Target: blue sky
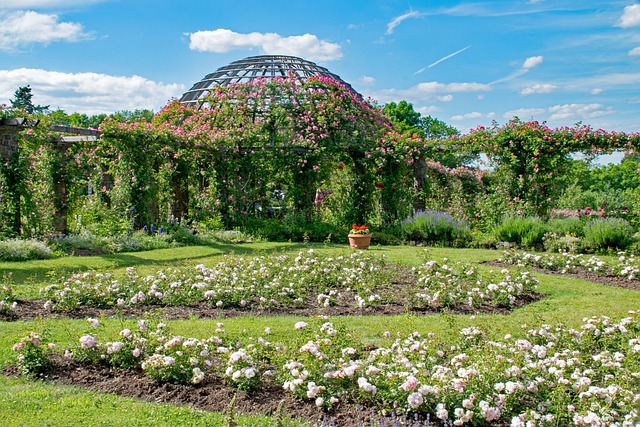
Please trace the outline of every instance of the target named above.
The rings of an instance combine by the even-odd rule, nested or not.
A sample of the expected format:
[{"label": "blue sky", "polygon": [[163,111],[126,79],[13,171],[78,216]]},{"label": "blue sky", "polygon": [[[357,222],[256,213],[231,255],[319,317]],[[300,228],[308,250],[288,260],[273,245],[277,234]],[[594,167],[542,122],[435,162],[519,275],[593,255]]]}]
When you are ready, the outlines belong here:
[{"label": "blue sky", "polygon": [[8,104],[18,86],[31,85],[35,104],[92,114],[144,108],[159,110],[169,99],[178,97],[201,77],[235,60],[259,54],[284,54],[302,57],[330,69],[361,93],[382,103],[406,100],[424,115],[431,115],[465,132],[479,125],[504,124],[513,116],[547,122],[551,127],[570,126],[579,121],[597,128],[629,132],[640,132],[640,4],[633,1],[547,0],[483,1],[478,2],[367,0],[289,1],[97,0],[0,0],[0,102]]}]

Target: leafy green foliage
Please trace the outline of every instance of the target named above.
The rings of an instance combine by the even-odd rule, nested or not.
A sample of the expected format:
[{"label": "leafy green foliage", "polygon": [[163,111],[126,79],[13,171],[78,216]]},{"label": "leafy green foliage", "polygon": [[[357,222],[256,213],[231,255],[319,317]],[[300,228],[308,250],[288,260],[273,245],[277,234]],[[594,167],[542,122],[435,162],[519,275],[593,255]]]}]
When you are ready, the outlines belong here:
[{"label": "leafy green foliage", "polygon": [[47,353],[50,349],[44,343],[44,339],[39,333],[31,332],[27,336],[23,337],[19,342],[14,345],[12,349],[17,353],[17,363],[23,375],[34,376],[45,373],[52,365]]},{"label": "leafy green foliage", "polygon": [[624,249],[632,243],[634,231],[628,221],[620,218],[599,218],[588,223],[584,228],[584,234],[585,242],[597,251],[603,251]]},{"label": "leafy green foliage", "polygon": [[495,228],[494,233],[500,241],[513,243],[520,247],[529,248],[542,247],[543,241],[547,228],[546,224],[540,218],[534,217],[527,217],[515,215],[509,215],[503,219],[502,223]]},{"label": "leafy green foliage", "polygon": [[20,87],[14,92],[14,99],[11,100],[11,106],[16,109],[24,110],[27,114],[39,113],[47,111],[49,108],[49,106],[34,105],[32,101],[33,94],[31,93],[31,89],[30,84],[26,86]]}]

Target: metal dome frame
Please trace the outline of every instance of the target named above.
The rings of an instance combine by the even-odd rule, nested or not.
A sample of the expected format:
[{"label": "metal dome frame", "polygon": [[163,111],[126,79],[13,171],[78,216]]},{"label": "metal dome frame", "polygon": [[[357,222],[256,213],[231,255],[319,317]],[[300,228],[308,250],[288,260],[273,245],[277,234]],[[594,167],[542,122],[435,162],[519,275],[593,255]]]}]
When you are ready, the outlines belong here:
[{"label": "metal dome frame", "polygon": [[262,55],[245,58],[231,63],[207,75],[182,95],[178,102],[189,105],[196,105],[217,85],[225,86],[235,84],[247,83],[259,78],[285,78],[293,74],[301,79],[317,76],[329,77],[343,85],[359,97],[362,97],[351,86],[337,75],[331,72],[326,68],[298,57],[281,55]]}]

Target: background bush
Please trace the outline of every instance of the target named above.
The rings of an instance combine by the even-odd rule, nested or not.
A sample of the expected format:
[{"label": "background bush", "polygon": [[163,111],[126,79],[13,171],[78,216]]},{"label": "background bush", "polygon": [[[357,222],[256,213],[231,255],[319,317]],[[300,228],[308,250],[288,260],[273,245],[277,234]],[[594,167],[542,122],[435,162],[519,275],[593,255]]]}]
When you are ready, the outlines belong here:
[{"label": "background bush", "polygon": [[433,210],[417,211],[412,217],[407,219],[402,222],[402,228],[404,236],[406,240],[418,243],[436,243],[459,246],[471,241],[471,233],[468,222],[454,219],[451,215],[445,212]]},{"label": "background bush", "polygon": [[9,240],[0,241],[0,260],[9,261],[21,261],[37,259],[45,259],[52,258],[54,255],[51,249],[43,242],[32,239],[23,240],[17,239],[7,239]]},{"label": "background bush", "polygon": [[633,228],[628,221],[620,218],[600,218],[587,223],[584,228],[585,243],[595,250],[599,252],[620,249],[626,249],[634,240],[633,236],[634,232]]},{"label": "background bush", "polygon": [[502,242],[508,242],[524,248],[540,248],[543,246],[545,233],[547,232],[547,226],[539,217],[525,217],[517,215],[510,215],[505,217],[501,224],[496,227],[494,231],[497,239]]}]

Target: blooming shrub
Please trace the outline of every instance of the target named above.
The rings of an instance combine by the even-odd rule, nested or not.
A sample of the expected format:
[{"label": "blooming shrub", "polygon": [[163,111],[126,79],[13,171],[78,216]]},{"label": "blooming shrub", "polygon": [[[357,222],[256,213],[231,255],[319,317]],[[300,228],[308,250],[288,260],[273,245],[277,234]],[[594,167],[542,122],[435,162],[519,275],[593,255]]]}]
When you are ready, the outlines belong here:
[{"label": "blooming shrub", "polygon": [[12,315],[15,310],[17,303],[16,299],[13,293],[13,288],[5,285],[0,285],[0,315],[8,316]]},{"label": "blooming shrub", "polygon": [[211,267],[200,265],[194,267],[170,268],[143,277],[139,276],[134,268],[128,268],[124,278],[116,278],[110,273],[92,271],[74,274],[58,283],[42,288],[41,292],[47,300],[46,306],[58,310],[72,310],[84,304],[101,307],[159,304],[164,305],[187,305],[208,300],[216,308],[242,307],[293,307],[315,302],[321,307],[329,306],[341,293],[351,294],[355,292],[360,299],[356,301],[360,306],[377,304],[381,299],[373,290],[385,283],[384,260],[357,253],[321,258],[314,255],[313,249],[295,256],[285,255],[261,256],[252,258],[238,257],[228,257]]},{"label": "blooming shrub", "polygon": [[142,277],[130,266],[122,279],[107,273],[92,271],[75,274],[57,284],[52,284],[41,290],[47,301],[44,305],[55,310],[72,310],[84,305],[103,307],[118,306],[141,306],[153,304],[175,306],[207,302],[214,308],[243,308],[294,307],[316,305],[320,308],[341,304],[361,308],[389,303],[407,305],[416,309],[452,307],[458,303],[478,308],[485,302],[507,307],[512,305],[519,295],[533,291],[537,282],[525,272],[512,276],[507,272],[481,277],[474,268],[458,264],[450,266],[432,261],[414,269],[416,284],[407,285],[401,292],[388,290],[388,282],[393,270],[385,267],[385,260],[355,253],[330,257],[316,257],[311,249],[296,256],[278,255],[251,257],[229,257],[211,267],[200,265],[193,267],[169,268]]},{"label": "blooming shrub", "polygon": [[505,251],[499,261],[522,267],[526,266],[542,268],[563,273],[574,273],[579,269],[583,269],[603,275],[611,274],[630,280],[636,280],[640,278],[640,264],[633,254],[628,254],[620,251],[617,263],[609,264],[595,256],[586,257],[580,254],[572,254],[564,252],[559,254],[534,254],[525,252],[509,251]]},{"label": "blooming shrub", "polygon": [[31,332],[13,346],[11,350],[18,352],[17,359],[18,366],[23,375],[33,376],[46,372],[52,365],[48,357],[47,352],[55,348],[55,344],[51,343],[44,345],[42,336],[35,332]]},{"label": "blooming shrub", "polygon": [[414,269],[418,277],[416,289],[409,297],[409,302],[413,308],[433,308],[452,307],[458,304],[463,304],[473,308],[489,302],[502,306],[512,306],[516,301],[517,296],[535,291],[539,282],[527,272],[520,272],[514,276],[506,269],[501,270],[499,274],[492,271],[483,278],[476,267],[458,262],[450,265],[445,258],[441,263],[434,261],[430,261]]},{"label": "blooming shrub", "polygon": [[469,225],[466,221],[457,220],[449,214],[445,212],[434,210],[417,211],[413,216],[402,221],[401,224],[404,237],[410,241],[429,243],[450,243],[458,240],[462,242],[469,240],[471,236]]}]

